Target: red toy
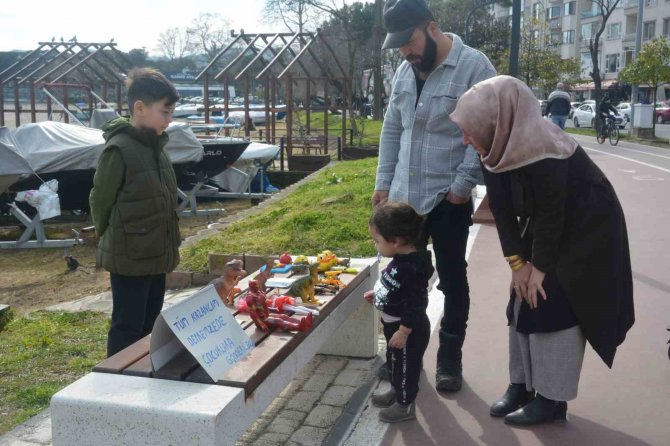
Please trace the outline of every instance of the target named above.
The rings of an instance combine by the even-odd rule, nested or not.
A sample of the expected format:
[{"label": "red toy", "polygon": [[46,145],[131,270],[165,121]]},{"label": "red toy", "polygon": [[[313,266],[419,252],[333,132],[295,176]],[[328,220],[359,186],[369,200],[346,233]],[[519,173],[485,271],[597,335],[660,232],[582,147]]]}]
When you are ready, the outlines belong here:
[{"label": "red toy", "polygon": [[279,258],[279,262],[286,265],[286,264],[290,264],[292,263],[292,259],[289,253],[288,252],[284,252]]},{"label": "red toy", "polygon": [[284,314],[271,314],[268,309],[266,294],[260,290],[256,281],[253,280],[249,282],[249,290],[246,294],[245,299],[250,316],[257,328],[265,332],[269,332],[271,328],[274,329],[281,329],[287,331],[306,331],[311,328],[313,320],[311,312],[305,317],[300,319],[294,318]]}]

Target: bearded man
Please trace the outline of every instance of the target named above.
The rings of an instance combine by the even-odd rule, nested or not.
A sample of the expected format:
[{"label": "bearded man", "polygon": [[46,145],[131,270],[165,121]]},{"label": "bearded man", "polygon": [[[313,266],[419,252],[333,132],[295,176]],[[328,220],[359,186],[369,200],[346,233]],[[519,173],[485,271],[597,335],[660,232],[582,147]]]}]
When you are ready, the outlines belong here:
[{"label": "bearded man", "polygon": [[427,227],[432,240],[439,280],[439,288],[444,294],[444,311],[439,334],[440,343],[437,358],[436,389],[443,391],[457,392],[462,387],[462,351],[470,305],[465,256],[469,229],[472,224],[473,205],[471,198],[472,189],[483,180],[479,158],[472,147],[464,143],[460,129],[449,117],[461,95],[476,83],[496,75],[495,69],[484,54],[465,45],[457,35],[442,32],[424,0],[388,0],[385,5],[383,19],[387,33],[383,49],[397,49],[405,60],[394,74],[391,96],[382,129],[375,191],[372,197],[373,207],[388,200],[407,202],[420,214],[427,216]]}]

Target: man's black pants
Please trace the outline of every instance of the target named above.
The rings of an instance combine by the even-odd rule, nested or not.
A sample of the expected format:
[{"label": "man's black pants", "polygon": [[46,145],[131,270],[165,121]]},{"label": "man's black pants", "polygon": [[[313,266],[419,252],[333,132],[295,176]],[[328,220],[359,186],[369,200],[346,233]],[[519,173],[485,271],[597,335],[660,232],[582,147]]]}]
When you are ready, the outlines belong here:
[{"label": "man's black pants", "polygon": [[110,273],[113,303],[113,307],[111,325],[108,336],[107,349],[107,357],[111,356],[151,333],[154,323],[162,308],[165,291],[165,274],[142,276],[127,276]]},{"label": "man's black pants", "polygon": [[457,205],[444,200],[427,215],[427,227],[432,241],[436,259],[436,269],[438,273],[439,283],[438,289],[442,291],[445,297],[444,304],[444,315],[441,321],[439,335],[440,345],[438,350],[437,365],[438,372],[453,374],[460,373],[461,369],[462,347],[465,337],[470,304],[469,289],[466,272],[467,266],[465,258],[469,229],[472,223],[473,204],[471,200],[464,204]]},{"label": "man's black pants", "polygon": [[396,401],[403,405],[411,404],[418,394],[420,373],[423,367],[423,357],[430,338],[430,323],[427,316],[423,315],[422,319],[412,330],[403,349],[391,348],[388,343],[392,336],[400,328],[400,321],[389,323],[382,321],[385,336],[387,343],[387,360],[391,374],[391,382],[396,394]]}]

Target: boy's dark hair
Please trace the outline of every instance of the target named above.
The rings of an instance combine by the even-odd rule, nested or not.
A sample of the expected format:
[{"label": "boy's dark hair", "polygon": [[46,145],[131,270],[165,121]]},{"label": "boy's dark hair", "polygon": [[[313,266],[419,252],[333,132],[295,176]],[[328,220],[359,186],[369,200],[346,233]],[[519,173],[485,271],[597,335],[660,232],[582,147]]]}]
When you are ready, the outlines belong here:
[{"label": "boy's dark hair", "polygon": [[167,105],[174,105],[179,99],[179,95],[174,86],[162,73],[152,68],[134,68],[129,74],[126,83],[129,112],[132,116],[135,102],[139,100],[148,105],[167,99]]},{"label": "boy's dark hair", "polygon": [[419,249],[425,249],[428,242],[428,234],[426,228],[426,221],[425,217],[420,215],[409,205],[401,202],[392,201],[388,201],[379,205],[374,209],[369,221],[369,225],[374,226],[381,236],[388,241],[395,237],[403,239],[408,243]]}]

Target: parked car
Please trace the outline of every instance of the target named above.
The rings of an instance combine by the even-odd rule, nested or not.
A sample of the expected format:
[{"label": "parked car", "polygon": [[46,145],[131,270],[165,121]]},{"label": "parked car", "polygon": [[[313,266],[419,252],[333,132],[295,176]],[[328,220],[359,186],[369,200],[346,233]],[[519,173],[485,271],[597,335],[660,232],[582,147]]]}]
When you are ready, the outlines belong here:
[{"label": "parked car", "polygon": [[618,109],[624,120],[624,123],[627,124],[630,122],[631,106],[631,104],[627,102],[623,102],[616,106],[617,110]]},{"label": "parked car", "polygon": [[578,108],[584,103],[582,102],[571,102],[571,109],[568,116],[568,119],[572,119],[573,117],[574,111]]},{"label": "parked car", "polygon": [[670,105],[666,102],[656,102],[654,110],[654,118],[657,124],[663,124],[670,121]]},{"label": "parked car", "polygon": [[[576,128],[579,128],[581,126],[589,126],[595,129],[595,101],[594,102],[585,103],[575,110],[573,116],[573,123]],[[624,120],[621,114],[619,116],[615,116],[615,121],[619,128],[624,128],[625,124]]]}]

